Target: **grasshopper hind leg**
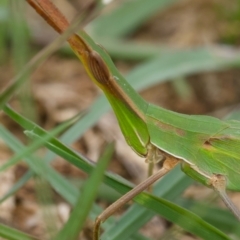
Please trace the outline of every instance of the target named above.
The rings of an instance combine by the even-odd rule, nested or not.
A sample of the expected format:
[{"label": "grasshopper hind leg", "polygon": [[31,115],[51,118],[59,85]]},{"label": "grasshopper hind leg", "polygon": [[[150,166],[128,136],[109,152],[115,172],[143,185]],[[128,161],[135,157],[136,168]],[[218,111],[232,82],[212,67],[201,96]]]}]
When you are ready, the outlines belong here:
[{"label": "grasshopper hind leg", "polygon": [[96,219],[93,232],[93,240],[99,240],[99,232],[101,224],[109,217],[122,207],[125,204],[131,200],[137,195],[142,192],[162,177],[170,171],[179,163],[179,159],[169,156],[168,155],[164,161],[163,160],[163,165],[161,169],[159,170],[154,174],[138,185],[136,186],[116,201],[101,213]]}]

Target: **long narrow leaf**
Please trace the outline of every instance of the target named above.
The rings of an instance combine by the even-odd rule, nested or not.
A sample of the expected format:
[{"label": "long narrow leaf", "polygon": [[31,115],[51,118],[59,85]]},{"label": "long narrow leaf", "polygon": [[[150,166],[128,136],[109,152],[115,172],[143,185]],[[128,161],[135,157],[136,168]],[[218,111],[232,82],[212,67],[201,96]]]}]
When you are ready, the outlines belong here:
[{"label": "long narrow leaf", "polygon": [[185,76],[191,74],[199,73],[218,70],[219,71],[229,68],[236,67],[240,67],[240,52],[238,51],[233,52],[219,48],[197,48],[199,49],[182,50],[170,53],[168,55],[155,58],[145,63],[139,65],[129,74],[127,78],[131,84],[139,90],[153,85],[157,83],[164,82],[171,80],[180,76]]},{"label": "long narrow leaf", "polygon": [[20,152],[19,152],[10,159],[4,164],[0,167],[0,172],[3,171],[17,163],[20,160],[26,156],[27,156],[35,151],[43,145],[45,141],[46,141],[62,132],[74,123],[81,115],[78,114],[78,115],[68,120],[61,124],[44,136],[43,137],[43,138],[36,141],[35,141],[28,146]]},{"label": "long narrow leaf", "polygon": [[214,206],[210,206],[203,202],[196,201],[183,199],[184,198],[179,198],[174,201],[174,202],[184,207],[186,207],[186,206],[192,210],[190,211],[192,211],[199,216],[200,216],[214,226],[223,231],[230,234],[235,234],[239,237],[240,237],[240,233],[239,222],[235,217],[234,219],[232,214],[229,210],[225,209],[221,209]]},{"label": "long narrow leaf", "polygon": [[97,18],[91,25],[92,33],[96,36],[107,36],[112,38],[116,38],[127,34],[132,32],[157,11],[164,9],[168,6],[177,1],[175,0],[147,0],[149,1],[141,0],[137,0],[133,1],[126,1],[119,7],[112,11],[108,14]]},{"label": "long narrow leaf", "polygon": [[[125,41],[117,39],[113,39],[103,37],[97,41],[104,45],[110,55],[115,59],[133,60],[138,61],[143,60],[150,59],[154,57],[162,55],[163,56],[168,54],[168,53],[173,51],[173,50],[164,46],[160,46],[144,43],[139,43],[132,41]],[[69,46],[63,46],[60,51],[65,54],[69,56],[75,56],[74,52],[72,50]]]},{"label": "long narrow leaf", "polygon": [[0,236],[5,239],[10,240],[41,240],[37,238],[29,235],[17,230],[2,224],[0,224]]},{"label": "long narrow leaf", "polygon": [[7,55],[6,42],[7,44],[8,34],[8,30],[7,25],[9,17],[9,11],[8,7],[9,1],[7,0],[1,0],[0,3],[0,7],[1,11],[0,16],[0,23],[1,21],[0,28],[0,63],[4,62]]},{"label": "long narrow leaf", "polygon": [[102,181],[105,169],[106,169],[114,150],[113,145],[109,145],[105,151],[102,157],[100,158],[96,167],[91,174],[90,178],[86,181],[83,187],[81,196],[79,197],[75,206],[69,219],[62,230],[56,236],[55,240],[66,240],[70,239],[72,240],[77,239],[79,233],[83,226],[88,214],[90,210],[97,193],[98,188]]},{"label": "long narrow leaf", "polygon": [[26,182],[35,174],[31,171],[28,171],[25,175],[18,180],[8,191],[4,196],[1,196],[0,201],[0,205],[3,202],[15,193],[22,187],[26,184]]},{"label": "long narrow leaf", "polygon": [[[231,67],[240,66],[240,53],[236,52],[230,55],[221,54],[222,50],[202,48],[198,48],[200,49],[185,50],[169,53],[169,55],[155,58],[140,65],[128,74],[127,78],[131,85],[137,90],[142,90],[155,84],[172,80],[181,75],[187,75],[199,72],[218,70],[222,70]],[[95,124],[101,116],[109,110],[110,106],[105,97],[101,95],[93,104],[86,115],[77,123],[70,128],[61,138],[61,141],[70,144],[82,136],[84,132]],[[50,160],[54,157],[51,153],[46,157]]]},{"label": "long narrow leaf", "polygon": [[[33,156],[29,157],[25,157],[25,159],[24,159],[33,171],[37,174],[38,174],[49,182],[55,190],[71,204],[74,205],[78,196],[78,189],[75,187],[67,180],[63,177],[47,164],[36,156]],[[13,151],[20,152],[24,147],[21,143],[2,126],[0,124],[0,133],[2,138]]]}]

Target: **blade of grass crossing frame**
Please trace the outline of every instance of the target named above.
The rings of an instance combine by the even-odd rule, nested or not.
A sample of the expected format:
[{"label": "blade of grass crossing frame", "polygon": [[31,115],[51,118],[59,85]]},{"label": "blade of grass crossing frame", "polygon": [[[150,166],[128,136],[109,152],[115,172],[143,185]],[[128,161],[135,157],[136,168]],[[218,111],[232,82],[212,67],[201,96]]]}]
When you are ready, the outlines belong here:
[{"label": "blade of grass crossing frame", "polygon": [[1,224],[0,225],[0,236],[5,239],[10,240],[40,240],[40,239],[29,235],[15,229],[5,225]]},{"label": "blade of grass crossing frame", "polygon": [[[71,204],[75,204],[76,199],[78,195],[77,192],[77,188],[74,187],[68,180],[64,178],[41,159],[35,156],[29,156],[24,158],[24,160],[35,173],[41,176],[48,181],[57,192],[67,201]],[[12,135],[2,126],[0,124],[0,133],[2,138],[10,148],[17,152],[17,151],[21,151],[21,149],[25,147]]]},{"label": "blade of grass crossing frame", "polygon": [[34,174],[31,170],[29,171],[20,178],[9,190],[5,195],[0,198],[0,204],[4,202],[4,201],[10,197],[26,184],[27,181],[31,179],[34,175]]},{"label": "blade of grass crossing frame", "polygon": [[105,171],[112,156],[114,149],[114,145],[110,144],[106,149],[103,155],[98,161],[96,168],[92,172],[89,179],[85,183],[82,189],[82,194],[78,199],[69,219],[62,229],[57,235],[54,239],[57,240],[66,240],[71,239],[73,240],[78,238],[79,233],[84,225],[86,219],[94,201],[96,197],[97,191],[102,181],[104,175],[104,171]]},{"label": "blade of grass crossing frame", "polygon": [[[82,114],[81,113],[77,115],[61,124],[55,128],[47,134],[40,139],[32,143],[23,150],[20,152],[19,152],[11,158],[4,164],[0,167],[0,172],[1,172],[14,165],[19,161],[26,156],[27,156],[35,151],[43,145],[43,144],[54,136],[58,135],[59,134],[65,130],[70,126],[76,121],[80,118],[81,118]],[[18,119],[14,120],[17,121],[17,120]],[[34,127],[33,130],[34,132]]]},{"label": "blade of grass crossing frame", "polygon": [[[109,13],[99,17],[95,21],[94,20],[88,28],[93,31],[90,32],[97,38],[100,36],[104,36],[112,38],[118,38],[133,32],[138,27],[156,12],[162,9],[162,10],[176,1],[177,0],[147,0],[149,1],[141,0],[137,0],[133,1],[126,1],[122,3],[119,7]],[[137,12],[137,15],[132,13]]]},{"label": "blade of grass crossing frame", "polygon": [[[18,73],[26,64],[29,61],[31,49],[30,46],[30,34],[26,20],[25,15],[26,17],[26,5],[24,1],[20,1],[10,0],[10,4],[11,14],[9,24],[9,31],[11,35],[11,57],[13,60],[14,74]],[[31,84],[29,80],[30,76],[27,74],[22,76],[24,82],[23,86],[19,92],[18,98],[20,101],[21,108],[24,113],[24,115],[31,119],[37,119],[35,109],[32,93],[31,88]]]},{"label": "blade of grass crossing frame", "polygon": [[[88,110],[86,114],[81,120],[77,122],[64,133],[62,135],[59,140],[66,144],[71,144],[78,139],[85,133],[86,129],[88,129],[95,124],[100,117],[110,109],[110,105],[103,94],[102,96],[98,98],[98,100],[94,102],[92,106]],[[53,158],[55,155],[54,153],[49,151],[46,155],[46,159],[50,162]]]},{"label": "blade of grass crossing frame", "polygon": [[196,200],[195,201],[188,199],[183,198],[179,198],[174,200],[174,202],[184,207],[187,207],[196,214],[201,217],[208,222],[219,229],[220,229],[226,233],[231,234],[235,234],[239,239],[240,235],[239,221],[231,216],[233,214],[226,209],[219,208],[214,206],[214,202],[212,200],[212,205],[206,203],[206,201],[202,201],[200,202]]},{"label": "blade of grass crossing frame", "polygon": [[[4,105],[4,109],[3,109],[6,114],[15,121],[30,134],[31,132],[34,133],[38,134],[43,137],[44,135],[48,135],[47,131],[46,131],[40,127],[36,124],[22,116],[15,111],[10,107],[6,105],[5,107]],[[61,148],[65,149],[65,151],[69,151],[67,150],[69,149],[62,144],[61,144]],[[60,144],[60,143],[57,139],[53,138],[52,137],[52,141],[56,142],[58,144]],[[74,155],[78,156],[77,154]]]},{"label": "blade of grass crossing frame", "polygon": [[7,49],[6,45],[8,36],[8,29],[7,24],[9,19],[8,14],[9,16],[9,10],[8,5],[9,1],[7,0],[1,0],[0,3],[0,63],[1,63],[6,60],[5,59],[7,55]]},{"label": "blade of grass crossing frame", "polygon": [[10,4],[11,14],[10,18],[11,20],[9,24],[9,30],[11,34],[12,48],[12,54],[14,66],[16,70],[19,70],[25,65],[28,58],[29,53],[30,49],[28,48],[29,46],[29,40],[30,35],[28,32],[28,26],[24,17],[26,15],[25,12],[25,4],[23,1],[19,1],[9,0]]},{"label": "blade of grass crossing frame", "polygon": [[240,66],[240,54],[237,50],[236,52],[228,51],[224,52],[224,48],[196,48],[198,49],[182,50],[173,52],[166,55],[151,59],[150,61],[140,64],[132,71],[128,74],[127,78],[131,85],[138,90],[155,85],[155,84],[174,80],[180,76],[184,76],[201,72],[206,72],[216,70],[221,71],[225,69]]},{"label": "blade of grass crossing frame", "polygon": [[[132,41],[122,41],[117,39],[101,38],[99,42],[101,42],[105,47],[108,53],[110,54],[112,58],[117,59],[129,60],[136,61],[146,60],[160,55],[161,54],[167,54],[170,50],[163,46],[157,46],[152,44],[142,43],[142,44]],[[63,54],[71,57],[76,56],[70,47],[70,46],[66,45],[61,48],[60,51]]]}]

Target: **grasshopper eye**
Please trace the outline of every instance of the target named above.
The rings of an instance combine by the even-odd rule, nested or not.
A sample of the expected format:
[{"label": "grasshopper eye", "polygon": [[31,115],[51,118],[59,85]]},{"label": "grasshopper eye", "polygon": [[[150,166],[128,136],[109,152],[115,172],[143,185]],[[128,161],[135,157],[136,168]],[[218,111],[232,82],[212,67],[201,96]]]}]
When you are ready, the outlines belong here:
[{"label": "grasshopper eye", "polygon": [[93,51],[91,52],[90,52],[88,57],[90,58],[88,60],[89,66],[91,73],[99,84],[104,85],[108,85],[109,80],[110,78],[110,74],[108,69],[106,65],[101,57],[97,52]]}]

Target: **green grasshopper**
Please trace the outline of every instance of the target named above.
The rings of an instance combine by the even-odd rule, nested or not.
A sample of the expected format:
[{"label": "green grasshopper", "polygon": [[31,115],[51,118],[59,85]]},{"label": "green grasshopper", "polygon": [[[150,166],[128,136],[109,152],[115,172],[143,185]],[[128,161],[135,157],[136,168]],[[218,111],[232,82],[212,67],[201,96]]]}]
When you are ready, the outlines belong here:
[{"label": "green grasshopper", "polygon": [[[82,62],[86,70],[93,82],[101,88],[106,96],[112,107],[117,118],[119,125],[128,145],[139,155],[144,158],[150,164],[162,161],[162,167],[158,172],[136,187],[113,204],[102,213],[97,219],[95,224],[94,237],[95,240],[99,239],[98,235],[100,224],[121,206],[145,189],[173,168],[180,161],[183,171],[190,177],[217,191],[224,202],[237,218],[240,220],[240,212],[227,195],[225,189],[240,191],[240,183],[239,179],[240,173],[240,122],[232,120],[223,121],[209,116],[194,116],[176,113],[151,104],[145,101],[128,83],[117,70],[110,57],[104,49],[93,41],[84,31],[80,31],[79,35],[75,34],[69,37],[68,41],[73,50]],[[69,25],[66,20],[53,4],[46,0],[27,0],[45,19],[54,29],[60,33],[64,32]]]}]

